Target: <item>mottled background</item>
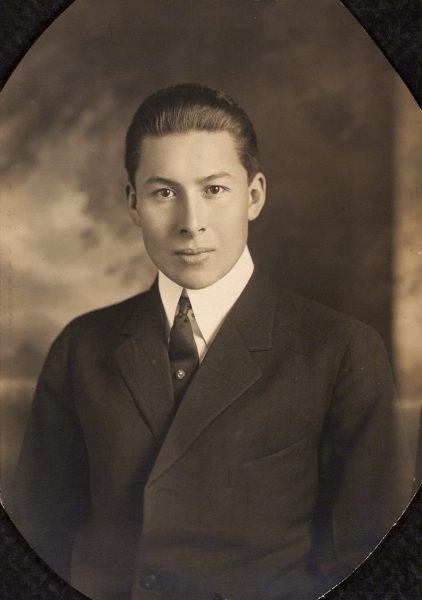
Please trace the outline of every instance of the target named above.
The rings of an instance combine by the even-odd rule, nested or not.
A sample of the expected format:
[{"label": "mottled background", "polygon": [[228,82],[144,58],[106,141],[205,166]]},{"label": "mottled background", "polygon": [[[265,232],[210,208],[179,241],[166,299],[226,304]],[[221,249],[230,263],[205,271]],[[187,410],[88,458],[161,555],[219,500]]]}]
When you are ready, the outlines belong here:
[{"label": "mottled background", "polygon": [[147,288],[154,274],[138,234],[128,218],[124,196],[123,141],[128,122],[142,98],[156,88],[184,81],[196,81],[227,90],[245,107],[254,121],[261,144],[262,165],[269,179],[269,202],[261,219],[251,229],[251,248],[257,263],[266,263],[282,284],[371,324],[383,335],[395,368],[408,428],[415,448],[422,384],[422,291],[421,122],[416,104],[372,41],[338,0],[273,0],[257,2],[253,0],[151,0],[147,1],[77,0],[36,43],[10,80],[0,98],[0,202],[3,251],[1,261],[1,376],[1,454],[2,484],[6,488],[19,448],[34,384],[49,344],[66,322],[81,312],[116,301]]}]

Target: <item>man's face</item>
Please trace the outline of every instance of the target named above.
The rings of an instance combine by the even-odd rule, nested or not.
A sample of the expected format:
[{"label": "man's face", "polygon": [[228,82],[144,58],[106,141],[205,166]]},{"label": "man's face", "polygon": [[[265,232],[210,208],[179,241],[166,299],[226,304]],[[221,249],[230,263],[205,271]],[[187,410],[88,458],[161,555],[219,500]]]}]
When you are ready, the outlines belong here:
[{"label": "man's face", "polygon": [[259,172],[249,184],[247,173],[239,159],[233,137],[227,132],[190,131],[186,133],[146,137],[142,142],[140,162],[136,178],[136,192],[129,183],[127,190],[131,215],[136,224],[142,227],[145,247],[153,263],[168,277],[182,287],[197,289],[209,286],[224,276],[238,260],[246,244],[248,231],[248,221],[257,217],[265,201],[265,177]]}]

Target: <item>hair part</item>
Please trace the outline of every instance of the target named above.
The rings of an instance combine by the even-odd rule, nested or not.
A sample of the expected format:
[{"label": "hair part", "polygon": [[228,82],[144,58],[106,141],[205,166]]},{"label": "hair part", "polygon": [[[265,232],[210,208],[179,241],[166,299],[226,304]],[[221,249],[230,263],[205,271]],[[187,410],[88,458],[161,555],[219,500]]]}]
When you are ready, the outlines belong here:
[{"label": "hair part", "polygon": [[176,133],[186,133],[190,131],[204,131],[213,132],[226,131],[232,135],[240,161],[247,172],[249,183],[259,170],[259,160],[257,138],[252,124],[246,112],[229,96],[222,92],[194,83],[186,83],[159,90],[145,99],[136,112],[127,132],[126,139],[125,164],[129,181],[135,188],[135,178],[141,157],[142,140],[147,136],[160,136]]}]

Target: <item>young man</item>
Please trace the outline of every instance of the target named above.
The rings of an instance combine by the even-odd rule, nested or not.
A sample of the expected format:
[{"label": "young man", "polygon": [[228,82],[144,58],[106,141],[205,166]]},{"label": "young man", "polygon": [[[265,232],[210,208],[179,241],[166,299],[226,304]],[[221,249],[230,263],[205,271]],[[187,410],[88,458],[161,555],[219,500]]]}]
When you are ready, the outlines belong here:
[{"label": "young man", "polygon": [[149,292],[73,320],[54,343],[40,377],[17,477],[15,522],[44,559],[77,588],[95,600],[223,600],[303,600],[313,598],[353,570],[384,535],[407,504],[411,482],[407,453],[394,413],[393,381],[380,337],[364,324],[278,288],[253,266],[247,246],[248,222],[258,217],[265,200],[265,176],[260,172],[255,132],[245,112],[224,94],[191,83],[160,91],[146,99],[136,113],[127,135],[126,163],[128,174],[127,195],[133,222],[142,229],[146,250],[158,269],[158,277]]}]

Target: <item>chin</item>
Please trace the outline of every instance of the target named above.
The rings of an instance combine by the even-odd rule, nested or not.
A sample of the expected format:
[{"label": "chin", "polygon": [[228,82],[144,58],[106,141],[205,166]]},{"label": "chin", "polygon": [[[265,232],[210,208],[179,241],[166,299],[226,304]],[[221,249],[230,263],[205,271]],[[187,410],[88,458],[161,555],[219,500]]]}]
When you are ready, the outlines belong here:
[{"label": "chin", "polygon": [[213,284],[217,280],[211,279],[189,278],[188,280],[187,278],[176,282],[182,287],[195,290],[202,289],[208,287]]},{"label": "chin", "polygon": [[167,276],[180,286],[189,289],[200,289],[208,287],[214,283],[223,276],[207,274],[195,273],[188,274],[184,273],[182,274],[167,274]]}]

